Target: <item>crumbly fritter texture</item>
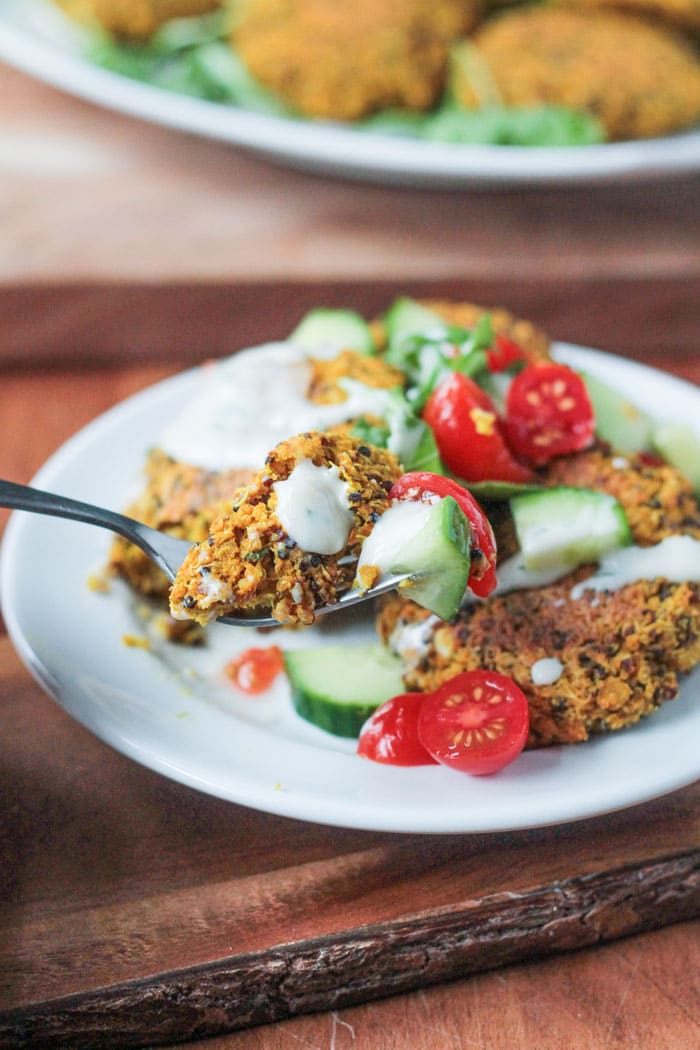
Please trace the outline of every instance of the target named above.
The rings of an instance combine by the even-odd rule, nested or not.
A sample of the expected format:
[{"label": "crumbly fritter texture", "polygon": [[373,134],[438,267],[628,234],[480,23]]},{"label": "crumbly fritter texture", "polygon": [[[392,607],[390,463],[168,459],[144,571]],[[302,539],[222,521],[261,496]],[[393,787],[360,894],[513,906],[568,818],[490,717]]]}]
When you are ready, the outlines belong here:
[{"label": "crumbly fritter texture", "polygon": [[[485,667],[512,677],[527,696],[530,712],[529,747],[578,743],[594,734],[630,726],[678,694],[678,672],[688,670],[700,660],[700,587],[696,584],[670,584],[662,580],[638,582],[611,593],[587,593],[577,601],[571,600],[571,586],[590,571],[585,569],[550,586],[534,591],[518,591],[466,608],[453,624],[439,622],[429,629],[429,644],[419,657],[401,646],[402,626],[426,619],[425,611],[412,604],[394,599],[382,609],[378,622],[380,637],[406,661],[405,681],[408,690],[431,691],[459,672]],[[564,670],[553,685],[533,685],[531,668],[537,660],[554,657],[560,660]]]},{"label": "crumbly fritter texture", "polygon": [[255,77],[299,112],[311,117],[355,120],[383,108],[397,106],[413,110],[426,110],[436,102],[445,85],[449,44],[474,26],[481,12],[481,0],[394,0],[357,0],[352,4],[332,3],[327,0],[236,0],[232,44]]},{"label": "crumbly fritter texture", "polygon": [[638,18],[607,11],[596,12],[541,6],[506,12],[485,24],[471,39],[465,62],[454,62],[454,92],[464,105],[477,108],[482,102],[484,85],[505,105],[520,107],[556,104],[590,112],[600,120],[610,140],[646,138],[662,135],[690,126],[700,118],[700,63],[692,45],[671,31]]},{"label": "crumbly fritter texture", "polygon": [[171,19],[202,15],[222,6],[222,0],[55,0],[67,13],[79,21],[89,24],[96,24],[111,34],[136,40],[146,40],[165,22]]},{"label": "crumbly fritter texture", "polygon": [[[191,542],[200,542],[207,537],[212,521],[229,504],[234,492],[251,479],[252,471],[238,469],[216,472],[177,462],[160,450],[154,450],[149,453],[145,467],[146,483],[144,490],[125,512],[145,524]],[[148,597],[167,597],[170,582],[145,553],[122,537],[117,537],[112,544],[109,559],[109,571],[123,578],[139,593]]]},{"label": "crumbly fritter texture", "polygon": [[555,0],[555,2],[582,10],[595,9],[603,9],[634,13],[652,20],[658,21],[681,30],[696,33],[700,33],[700,0]]},{"label": "crumbly fritter texture", "polygon": [[[461,303],[443,300],[418,300],[420,304],[438,314],[446,323],[472,330],[483,315],[489,314],[495,334],[505,335],[517,342],[529,357],[534,360],[549,357],[550,340],[545,332],[527,320],[517,318],[505,309],[499,307],[491,308],[469,303]],[[373,324],[373,333],[377,344],[382,350],[386,345],[387,339],[383,324],[376,320]]]},{"label": "crumbly fritter texture", "polygon": [[[316,607],[334,602],[352,584],[361,547],[380,514],[389,507],[388,491],[402,472],[395,455],[340,434],[313,432],[284,441],[269,454],[266,465],[238,495],[230,510],[213,521],[208,539],[193,548],[178,573],[170,597],[171,613],[177,618],[189,617],[203,624],[222,615],[268,614],[285,624],[312,624]],[[299,462],[309,459],[318,467],[337,467],[340,479],[348,485],[348,503],[354,518],[345,548],[337,554],[323,555],[302,551],[284,529],[276,515],[277,497],[273,485],[288,478]]]},{"label": "crumbly fritter texture", "polygon": [[[700,585],[691,583],[675,584],[661,580],[637,582],[610,593],[587,593],[578,600],[571,599],[571,587],[593,570],[586,567],[546,588],[515,592],[464,608],[451,625],[432,620],[415,604],[396,597],[385,603],[377,620],[380,637],[404,658],[406,688],[429,691],[459,672],[484,667],[512,676],[528,697],[531,720],[530,747],[581,742],[593,734],[631,725],[677,695],[678,673],[690,670],[700,659]],[[566,484],[606,491],[617,497],[627,512],[635,543],[652,545],[673,534],[688,534],[700,538],[700,510],[687,481],[673,467],[648,465],[641,456],[623,459],[600,447],[552,462],[543,473],[546,484]],[[560,679],[552,685],[535,685],[530,674],[533,663],[554,656],[564,665]],[[406,632],[403,627],[426,621],[427,648],[415,649],[416,631]]]},{"label": "crumbly fritter texture", "polygon": [[323,404],[338,403],[347,399],[347,394],[338,383],[342,379],[352,379],[368,387],[386,389],[405,386],[405,376],[401,371],[379,358],[362,354],[355,351],[347,350],[328,360],[313,359],[313,372],[308,394],[309,399]]}]

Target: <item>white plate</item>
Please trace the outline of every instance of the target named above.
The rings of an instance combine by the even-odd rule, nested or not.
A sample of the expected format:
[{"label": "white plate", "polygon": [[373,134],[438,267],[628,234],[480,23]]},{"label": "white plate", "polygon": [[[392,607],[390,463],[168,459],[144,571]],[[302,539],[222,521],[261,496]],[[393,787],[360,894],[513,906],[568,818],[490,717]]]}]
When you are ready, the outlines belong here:
[{"label": "white plate", "polygon": [[[23,660],[41,683],[72,716],[118,750],[173,779],[225,799],[267,811],[318,822],[378,830],[422,832],[480,832],[522,828],[580,819],[637,803],[687,785],[700,776],[700,669],[685,680],[680,697],[635,728],[578,746],[528,752],[494,778],[470,778],[441,767],[401,768],[376,765],[353,755],[354,742],[341,741],[306,724],[293,713],[284,681],[269,700],[240,697],[219,672],[237,650],[256,643],[250,632],[215,624],[207,650],[185,650],[162,642],[150,651],[124,646],[123,634],[144,632],[125,587],[101,596],[86,587],[87,576],[104,564],[110,539],[102,530],[72,522],[15,513],[8,527],[0,561],[2,602],[8,630]],[[47,462],[34,480],[36,486],[118,509],[136,492],[146,449],[200,377],[195,370],[163,382],[118,405],[73,437]],[[563,345],[556,350],[564,360],[602,376],[649,410],[672,405],[675,419],[700,419],[700,391],[674,378],[617,357]],[[266,635],[261,644],[316,645],[338,640],[337,617],[322,628]],[[341,637],[351,642],[374,638],[371,620],[359,620],[342,628]]]},{"label": "white plate", "polygon": [[80,38],[46,0],[5,0],[0,11],[0,59],[45,82],[92,102],[160,124],[244,147],[294,167],[371,181],[438,188],[525,183],[583,183],[657,177],[700,170],[700,130],[658,139],[573,148],[530,148],[439,144],[365,133],[346,127],[255,114],[232,107],[180,96],[130,80],[92,66],[81,55]]}]

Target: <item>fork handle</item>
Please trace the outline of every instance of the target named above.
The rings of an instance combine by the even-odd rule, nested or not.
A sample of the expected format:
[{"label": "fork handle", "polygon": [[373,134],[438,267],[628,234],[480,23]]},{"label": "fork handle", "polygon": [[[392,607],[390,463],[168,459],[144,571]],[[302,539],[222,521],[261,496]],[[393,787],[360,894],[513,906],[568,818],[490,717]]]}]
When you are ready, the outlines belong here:
[{"label": "fork handle", "polygon": [[79,521],[105,528],[118,533],[129,539],[134,539],[134,524],[133,520],[115,512],[63,496],[46,492],[32,487],[0,479],[0,506],[12,509],[22,510]]}]

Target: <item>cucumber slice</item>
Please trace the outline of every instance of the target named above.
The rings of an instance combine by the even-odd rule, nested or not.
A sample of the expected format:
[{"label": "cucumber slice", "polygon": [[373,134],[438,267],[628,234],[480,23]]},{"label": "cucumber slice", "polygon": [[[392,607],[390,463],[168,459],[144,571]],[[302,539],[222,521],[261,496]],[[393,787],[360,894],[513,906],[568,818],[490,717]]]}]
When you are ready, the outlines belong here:
[{"label": "cucumber slice", "polygon": [[604,553],[633,542],[626,514],[618,501],[607,493],[563,486],[515,497],[509,502],[525,567],[529,572],[559,568],[570,570],[581,564],[598,561]]},{"label": "cucumber slice", "polygon": [[367,719],[380,703],[405,691],[400,660],[378,644],[356,647],[337,647],[289,652],[284,653],[285,668],[291,685],[293,706],[301,717],[328,732],[345,737],[356,737]]},{"label": "cucumber slice", "polygon": [[375,346],[370,327],[362,317],[353,311],[345,309],[318,308],[308,312],[289,337],[291,342],[310,353],[319,352],[334,354],[349,349],[368,355],[375,354]]},{"label": "cucumber slice", "polygon": [[438,314],[407,297],[401,297],[390,306],[384,317],[384,323],[390,345],[394,345],[408,337],[418,335],[423,335],[429,332],[446,329],[446,323]]},{"label": "cucumber slice", "polygon": [[595,414],[597,436],[611,445],[614,450],[631,453],[647,450],[651,447],[652,432],[654,424],[650,416],[629,401],[621,394],[594,376],[584,372],[580,374],[585,383]]},{"label": "cucumber slice", "polygon": [[363,546],[357,572],[364,566],[377,566],[382,573],[409,573],[420,575],[420,580],[402,587],[402,593],[444,620],[451,620],[458,611],[466,589],[470,566],[471,529],[463,512],[454,499],[448,496],[433,504],[414,502],[396,503],[384,513]]},{"label": "cucumber slice", "polygon": [[524,483],[516,483],[504,481],[492,481],[488,480],[480,482],[468,482],[460,481],[459,483],[465,486],[478,501],[491,502],[507,501],[516,496],[537,492],[545,490],[543,485]]},{"label": "cucumber slice", "polygon": [[700,496],[700,439],[691,424],[670,422],[656,426],[652,435],[652,443],[655,450],[669,463],[685,476],[691,484],[696,495]]}]

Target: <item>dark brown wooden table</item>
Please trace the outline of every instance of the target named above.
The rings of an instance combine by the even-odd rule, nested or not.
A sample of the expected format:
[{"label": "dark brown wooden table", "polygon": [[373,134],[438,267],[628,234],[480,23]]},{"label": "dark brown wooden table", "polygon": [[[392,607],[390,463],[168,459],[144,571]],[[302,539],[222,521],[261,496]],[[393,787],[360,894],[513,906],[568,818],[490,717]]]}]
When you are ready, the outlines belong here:
[{"label": "dark brown wooden table", "polygon": [[[700,1044],[700,800],[698,785],[629,811],[565,827],[507,835],[423,838],[332,829],[261,814],[196,793],[136,765],[77,727],[33,682],[5,637],[0,637],[0,1046],[94,1047],[169,1044],[213,1034],[210,1046],[254,1050],[291,1046],[362,1050],[626,1048],[676,1050]],[[609,189],[437,194],[346,184],[277,169],[230,150],[102,112],[0,68],[0,475],[24,482],[62,441],[114,402],[194,361],[284,333],[305,309],[322,301],[378,310],[398,291],[437,293],[510,307],[549,328],[554,336],[621,352],[700,383],[700,258],[698,232],[700,186],[695,179]]]}]

